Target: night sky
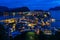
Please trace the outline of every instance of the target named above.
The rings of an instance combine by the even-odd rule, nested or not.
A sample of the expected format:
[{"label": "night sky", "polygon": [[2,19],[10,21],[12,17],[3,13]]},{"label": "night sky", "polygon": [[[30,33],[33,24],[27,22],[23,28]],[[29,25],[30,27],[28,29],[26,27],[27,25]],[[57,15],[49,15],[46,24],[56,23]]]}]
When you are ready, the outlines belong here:
[{"label": "night sky", "polygon": [[52,7],[59,6],[60,4],[60,0],[0,0],[0,6],[6,6],[10,8],[22,7],[25,6],[29,8],[31,9],[29,10],[40,9],[47,10]]}]

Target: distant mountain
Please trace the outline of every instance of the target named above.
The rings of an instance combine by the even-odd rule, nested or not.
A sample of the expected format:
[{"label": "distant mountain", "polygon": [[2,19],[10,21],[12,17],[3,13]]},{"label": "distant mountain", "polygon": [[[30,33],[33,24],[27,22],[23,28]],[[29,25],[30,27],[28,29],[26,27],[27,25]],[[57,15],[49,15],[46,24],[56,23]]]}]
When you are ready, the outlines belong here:
[{"label": "distant mountain", "polygon": [[9,10],[9,8],[4,6],[0,6],[0,12],[8,12]]},{"label": "distant mountain", "polygon": [[4,6],[0,6],[0,12],[23,12],[30,11],[29,8],[25,7],[13,8],[9,8]]},{"label": "distant mountain", "polygon": [[48,10],[60,10],[60,6],[56,6],[58,7],[51,8]]},{"label": "distant mountain", "polygon": [[10,9],[10,12],[23,12],[30,11],[30,9],[26,7],[18,7],[20,8],[16,8]]}]

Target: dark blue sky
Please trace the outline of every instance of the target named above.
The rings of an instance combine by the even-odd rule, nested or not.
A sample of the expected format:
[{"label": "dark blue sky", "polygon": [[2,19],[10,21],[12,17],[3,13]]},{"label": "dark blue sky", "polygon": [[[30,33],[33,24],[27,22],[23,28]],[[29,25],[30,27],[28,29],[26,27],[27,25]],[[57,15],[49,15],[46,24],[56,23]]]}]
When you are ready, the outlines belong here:
[{"label": "dark blue sky", "polygon": [[32,10],[37,9],[42,9],[47,10],[52,7],[59,6],[60,4],[60,0],[0,0],[0,6],[6,6],[10,8],[20,7],[25,6],[26,6]]}]

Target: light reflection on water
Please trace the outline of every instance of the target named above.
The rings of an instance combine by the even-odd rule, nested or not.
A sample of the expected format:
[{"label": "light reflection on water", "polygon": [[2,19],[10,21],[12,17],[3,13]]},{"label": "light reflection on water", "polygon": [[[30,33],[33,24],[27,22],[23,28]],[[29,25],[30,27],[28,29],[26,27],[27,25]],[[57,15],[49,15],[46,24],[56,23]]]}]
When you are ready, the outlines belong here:
[{"label": "light reflection on water", "polygon": [[60,29],[60,11],[50,11],[52,17],[56,19],[56,20],[53,24],[52,22],[52,26],[59,27]]}]

